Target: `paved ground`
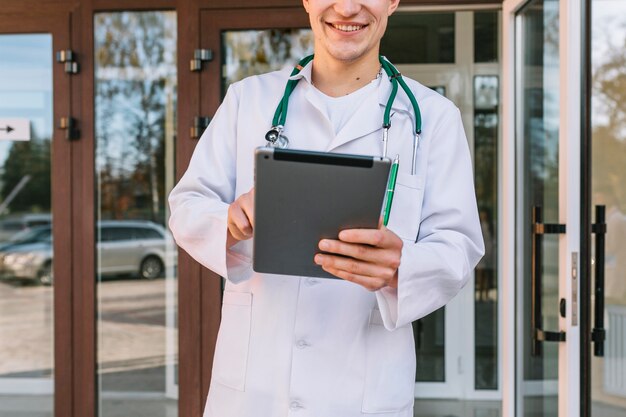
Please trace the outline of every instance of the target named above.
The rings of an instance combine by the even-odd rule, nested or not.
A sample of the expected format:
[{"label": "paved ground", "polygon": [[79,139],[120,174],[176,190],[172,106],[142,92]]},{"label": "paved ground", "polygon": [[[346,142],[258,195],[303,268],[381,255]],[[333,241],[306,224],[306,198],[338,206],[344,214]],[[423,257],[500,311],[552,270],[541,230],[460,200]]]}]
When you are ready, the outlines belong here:
[{"label": "paved ground", "polygon": [[[99,314],[98,329],[98,356],[102,390],[107,391],[134,391],[161,392],[165,391],[165,369],[168,362],[172,367],[177,359],[174,354],[167,355],[166,341],[173,341],[173,349],[177,347],[177,332],[175,328],[166,328],[166,307],[165,290],[166,280],[145,281],[133,279],[105,281],[99,285],[98,310]],[[0,378],[50,378],[53,358],[52,341],[52,288],[34,285],[21,285],[16,282],[1,281],[0,286],[0,353]],[[175,322],[174,305],[170,309],[171,319]]]},{"label": "paved ground", "polygon": [[[98,286],[99,296],[99,349],[98,354],[101,380],[100,417],[175,417],[177,413],[177,400],[165,398],[166,379],[165,369],[176,364],[176,355],[167,356],[166,341],[172,339],[175,348],[177,339],[176,329],[165,327],[167,311],[173,314],[175,306],[166,307],[166,280],[145,281],[134,279],[117,279],[103,282]],[[0,281],[0,384],[8,378],[51,378],[52,352],[52,288],[33,285],[19,285],[15,282]],[[497,417],[501,415],[500,403],[487,401],[453,401],[417,400],[415,406],[415,417]],[[10,395],[0,396],[0,417],[52,417],[52,398],[46,394],[22,396]],[[625,408],[594,404],[594,417],[625,417]],[[542,416],[553,416],[555,408],[549,400],[536,405],[541,409],[551,409]],[[540,415],[529,400],[529,416]],[[596,362],[593,369],[602,369]]]},{"label": "paved ground", "polygon": [[53,358],[52,342],[53,320],[51,288],[39,286],[23,286],[16,283],[1,281],[0,289],[0,378],[11,377],[50,377]]}]

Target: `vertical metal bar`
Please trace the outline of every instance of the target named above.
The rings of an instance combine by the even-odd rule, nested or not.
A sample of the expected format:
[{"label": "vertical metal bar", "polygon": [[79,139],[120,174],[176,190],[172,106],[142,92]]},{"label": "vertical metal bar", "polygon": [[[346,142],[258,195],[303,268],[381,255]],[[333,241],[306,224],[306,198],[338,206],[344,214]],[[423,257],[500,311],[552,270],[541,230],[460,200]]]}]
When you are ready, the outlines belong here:
[{"label": "vertical metal bar", "polygon": [[593,338],[594,344],[594,355],[600,357],[604,357],[604,342],[605,338],[604,329],[604,322],[605,294],[604,290],[605,284],[604,276],[605,264],[605,244],[606,222],[606,211],[603,205],[596,206],[595,239],[595,286],[594,290],[595,294]]},{"label": "vertical metal bar", "polygon": [[542,329],[542,313],[541,309],[542,303],[542,260],[542,251],[543,235],[537,232],[537,225],[542,223],[542,208],[538,206],[534,206],[532,216],[532,237],[531,260],[531,336],[532,343],[531,346],[531,356],[542,356],[542,347],[541,343],[538,339],[537,329]]},{"label": "vertical metal bar", "polygon": [[590,319],[591,305],[591,281],[590,277],[591,267],[591,175],[592,169],[591,162],[592,152],[591,139],[591,78],[592,74],[591,59],[591,39],[592,13],[591,0],[583,0],[580,26],[582,31],[581,54],[581,107],[580,174],[581,181],[580,198],[580,246],[579,289],[580,314],[579,318],[580,328],[580,417],[591,417],[591,323]]}]

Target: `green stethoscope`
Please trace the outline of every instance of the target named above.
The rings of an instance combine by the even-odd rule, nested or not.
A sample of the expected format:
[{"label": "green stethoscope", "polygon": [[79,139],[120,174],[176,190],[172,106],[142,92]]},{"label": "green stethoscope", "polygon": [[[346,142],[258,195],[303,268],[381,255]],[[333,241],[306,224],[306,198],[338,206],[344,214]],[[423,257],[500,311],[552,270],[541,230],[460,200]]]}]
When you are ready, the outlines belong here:
[{"label": "green stethoscope", "polygon": [[[421,114],[419,106],[414,95],[403,79],[401,74],[384,56],[379,56],[379,60],[382,68],[389,78],[392,85],[392,90],[386,105],[383,120],[383,152],[382,157],[387,157],[387,149],[389,130],[391,126],[391,109],[398,91],[398,84],[402,87],[411,102],[415,116],[415,131],[413,142],[412,168],[411,173],[415,174],[416,166],[417,150],[419,146],[421,133]],[[268,146],[280,148],[287,148],[289,144],[288,138],[282,134],[285,124],[287,113],[289,98],[298,83],[300,79],[288,80],[283,96],[278,105],[273,118],[271,129],[266,133],[265,137]],[[301,60],[291,73],[291,77],[296,75],[313,59],[314,55],[309,55]]]}]

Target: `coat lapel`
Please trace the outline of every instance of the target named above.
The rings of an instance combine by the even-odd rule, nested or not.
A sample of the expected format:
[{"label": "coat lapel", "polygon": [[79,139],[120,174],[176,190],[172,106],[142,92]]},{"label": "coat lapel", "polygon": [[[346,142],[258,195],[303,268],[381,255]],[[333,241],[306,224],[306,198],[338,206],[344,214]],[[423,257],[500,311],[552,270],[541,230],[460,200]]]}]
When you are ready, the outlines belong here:
[{"label": "coat lapel", "polygon": [[[385,108],[390,95],[392,88],[387,76],[384,75],[377,89],[377,94],[372,94],[365,99],[356,111],[354,115],[338,133],[336,137],[331,142],[327,151],[331,151],[334,149],[375,132],[379,131],[380,135],[380,139],[382,142],[382,128]],[[406,113],[410,111],[410,102],[403,91],[399,91],[392,105],[391,116],[391,122],[393,125],[393,114],[397,112]]]},{"label": "coat lapel", "polygon": [[[359,106],[355,113],[346,124],[329,143],[326,151],[330,152],[335,149],[350,142],[364,137],[376,131],[380,131],[380,139],[382,142],[382,129],[384,113],[386,105],[392,90],[392,85],[387,76],[384,74],[375,93],[368,96]],[[396,97],[392,105],[392,115],[397,112],[406,114],[413,117],[409,99],[400,87]],[[312,61],[305,66],[298,74],[289,79],[304,79],[309,85],[311,82],[311,77]],[[309,93],[304,95],[312,106],[322,113],[320,106]],[[390,121],[393,125],[393,116]]]}]

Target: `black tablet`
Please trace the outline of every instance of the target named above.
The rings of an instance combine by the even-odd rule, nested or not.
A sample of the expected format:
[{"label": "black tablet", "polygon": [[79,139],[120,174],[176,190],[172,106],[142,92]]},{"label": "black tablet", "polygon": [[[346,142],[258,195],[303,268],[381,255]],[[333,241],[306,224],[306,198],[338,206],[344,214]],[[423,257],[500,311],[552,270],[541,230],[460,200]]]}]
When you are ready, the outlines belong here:
[{"label": "black tablet", "polygon": [[263,147],[256,150],[255,161],[255,218],[253,268],[256,272],[313,277],[336,278],[314,263],[314,254],[319,253],[318,244],[322,238],[337,239],[340,230],[355,228],[378,228],[391,162],[388,158],[343,154],[280,149]]}]

